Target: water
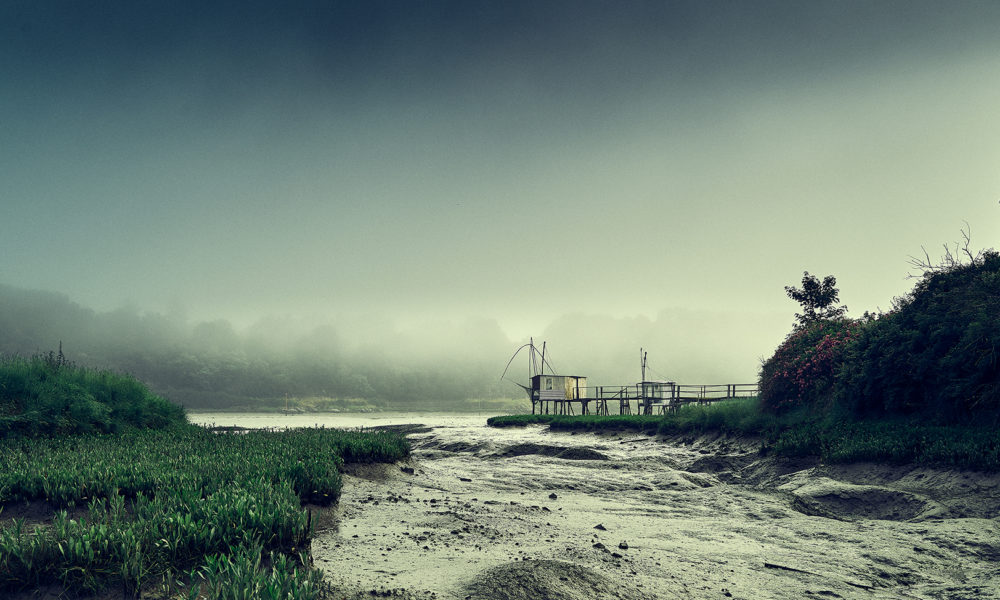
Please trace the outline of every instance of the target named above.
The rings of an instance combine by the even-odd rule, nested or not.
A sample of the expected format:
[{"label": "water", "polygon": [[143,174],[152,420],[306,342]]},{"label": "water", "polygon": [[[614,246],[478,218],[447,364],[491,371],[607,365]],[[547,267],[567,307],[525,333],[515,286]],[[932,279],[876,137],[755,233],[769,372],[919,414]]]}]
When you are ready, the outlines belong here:
[{"label": "water", "polygon": [[488,415],[472,415],[465,413],[430,413],[408,412],[354,413],[319,413],[297,414],[262,413],[202,412],[188,414],[189,419],[192,423],[207,426],[234,426],[250,428],[278,428],[319,427],[353,429],[389,425],[411,424],[416,423],[439,427],[467,426],[485,426]]}]

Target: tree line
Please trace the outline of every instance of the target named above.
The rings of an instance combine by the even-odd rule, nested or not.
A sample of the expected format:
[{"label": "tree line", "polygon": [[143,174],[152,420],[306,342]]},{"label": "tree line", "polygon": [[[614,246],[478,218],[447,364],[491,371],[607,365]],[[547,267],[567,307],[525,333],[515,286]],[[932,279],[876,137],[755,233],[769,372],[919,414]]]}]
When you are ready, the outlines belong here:
[{"label": "tree line", "polygon": [[240,332],[227,320],[192,322],[180,315],[140,311],[130,307],[102,313],[76,304],[66,295],[0,285],[0,354],[27,356],[46,354],[61,344],[68,359],[81,365],[130,373],[149,385],[152,390],[174,402],[193,408],[255,407],[280,403],[285,396],[325,398],[327,408],[359,406],[400,408],[411,407],[462,408],[470,398],[500,399],[512,396],[512,390],[498,381],[497,366],[511,344],[500,332],[485,329],[480,340],[490,348],[464,353],[458,358],[442,361],[442,351],[403,359],[382,347],[346,344],[331,325],[311,326],[275,318],[264,319]]}]

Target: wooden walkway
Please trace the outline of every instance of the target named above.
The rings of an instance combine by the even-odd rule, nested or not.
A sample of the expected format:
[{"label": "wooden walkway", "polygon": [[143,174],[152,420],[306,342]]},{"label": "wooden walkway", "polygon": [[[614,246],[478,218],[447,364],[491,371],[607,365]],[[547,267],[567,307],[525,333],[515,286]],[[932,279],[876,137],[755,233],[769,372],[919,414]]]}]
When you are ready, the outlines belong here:
[{"label": "wooden walkway", "polygon": [[561,390],[536,391],[532,398],[532,413],[563,415],[586,414],[609,415],[609,404],[618,406],[618,414],[636,414],[647,415],[672,413],[685,404],[709,404],[713,402],[735,398],[756,396],[758,392],[757,384],[669,384],[660,384],[652,391],[648,385],[578,387],[569,392]]}]

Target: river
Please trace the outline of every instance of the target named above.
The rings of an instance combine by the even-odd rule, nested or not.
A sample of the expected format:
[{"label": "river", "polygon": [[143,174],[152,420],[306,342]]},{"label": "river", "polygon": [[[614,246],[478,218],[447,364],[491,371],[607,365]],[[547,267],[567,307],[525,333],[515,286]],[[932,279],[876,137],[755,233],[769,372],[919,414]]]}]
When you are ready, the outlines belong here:
[{"label": "river", "polygon": [[834,466],[762,456],[754,440],[708,436],[655,439],[641,434],[568,434],[543,428],[497,429],[485,427],[485,416],[398,413],[354,415],[254,415],[201,413],[190,416],[195,423],[253,427],[427,425],[410,433],[414,457],[404,465],[350,466],[339,505],[321,520],[313,544],[313,557],[330,581],[350,597],[456,598],[461,599],[708,598],[867,598],[1000,599],[1000,482],[997,475],[869,464]]}]

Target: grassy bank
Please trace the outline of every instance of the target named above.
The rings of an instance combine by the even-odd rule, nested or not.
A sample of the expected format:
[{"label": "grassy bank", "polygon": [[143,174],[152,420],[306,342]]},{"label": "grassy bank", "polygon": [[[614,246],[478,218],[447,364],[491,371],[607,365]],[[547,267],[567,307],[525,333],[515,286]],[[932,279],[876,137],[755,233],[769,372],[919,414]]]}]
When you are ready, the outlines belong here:
[{"label": "grassy bank", "polygon": [[718,402],[708,405],[688,405],[671,414],[650,416],[640,415],[611,415],[607,416],[589,415],[574,416],[556,415],[515,415],[491,417],[487,421],[487,425],[496,427],[525,426],[531,424],[545,424],[556,430],[582,430],[589,431],[612,430],[629,430],[649,433],[700,432],[718,430],[735,433],[759,434],[773,431],[782,425],[774,416],[762,414],[757,408],[756,398],[744,398]]},{"label": "grassy bank", "polygon": [[142,383],[128,375],[105,370],[98,370],[79,367],[66,360],[61,351],[26,358],[15,356],[0,356],[0,437],[65,435],[96,432],[109,433],[131,428],[162,428],[186,422],[183,409],[154,394]]},{"label": "grassy bank", "polygon": [[525,426],[531,424],[544,424],[556,430],[601,431],[634,431],[652,434],[701,433],[717,432],[761,437],[762,448],[781,456],[816,456],[827,462],[841,463],[867,461],[929,465],[1000,472],[1000,434],[994,428],[969,425],[932,425],[913,420],[855,420],[815,417],[804,411],[793,412],[777,415],[760,411],[756,398],[748,398],[717,402],[706,406],[688,405],[670,415],[615,415],[607,416],[517,415],[493,417],[486,422],[493,427]]},{"label": "grassy bank", "polygon": [[187,423],[183,410],[155,395],[131,376],[75,367],[54,353],[31,358],[6,357],[0,360],[0,594],[53,587],[69,593],[114,593],[123,597],[202,598],[317,598],[322,592],[322,572],[311,568],[308,549],[312,526],[308,504],[329,505],[339,498],[343,462],[393,462],[410,454],[406,440],[394,432],[363,433],[321,429],[216,433]]}]

